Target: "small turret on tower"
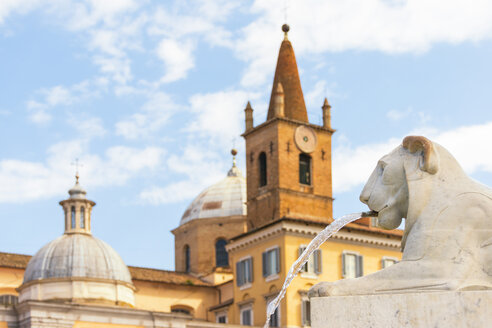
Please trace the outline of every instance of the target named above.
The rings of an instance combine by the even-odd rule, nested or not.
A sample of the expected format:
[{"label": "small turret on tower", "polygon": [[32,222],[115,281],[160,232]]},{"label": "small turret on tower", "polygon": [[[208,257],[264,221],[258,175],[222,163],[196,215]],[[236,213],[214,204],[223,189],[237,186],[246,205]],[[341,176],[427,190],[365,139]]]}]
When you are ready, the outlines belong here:
[{"label": "small turret on tower", "polygon": [[285,113],[284,112],[284,93],[283,88],[281,83],[278,83],[276,88],[274,94],[273,93],[274,101],[273,103],[274,107],[275,117],[284,117]]},{"label": "small turret on tower", "polygon": [[248,101],[247,105],[244,111],[245,111],[245,130],[248,131],[252,129],[253,129],[253,110],[249,101]]},{"label": "small turret on tower", "polygon": [[331,106],[328,101],[327,98],[325,98],[323,106],[320,108],[322,108],[323,116],[323,127],[330,129],[331,129]]}]

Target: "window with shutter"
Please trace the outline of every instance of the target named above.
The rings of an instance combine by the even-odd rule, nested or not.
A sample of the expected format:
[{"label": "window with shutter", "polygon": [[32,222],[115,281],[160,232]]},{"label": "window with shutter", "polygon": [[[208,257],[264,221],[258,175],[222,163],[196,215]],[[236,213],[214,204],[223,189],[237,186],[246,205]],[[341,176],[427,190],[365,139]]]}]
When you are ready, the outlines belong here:
[{"label": "window with shutter", "polygon": [[356,267],[357,277],[359,277],[363,276],[363,256],[359,255],[357,255],[357,265]]},{"label": "window with shutter", "polygon": [[359,270],[358,268],[359,264],[358,255],[354,253],[350,253],[346,252],[342,254],[342,274],[343,278],[354,278],[358,276]]},{"label": "window with shutter", "polygon": [[310,303],[309,299],[302,299],[301,304],[301,316],[302,326],[309,326],[311,325],[310,318]]},{"label": "window with shutter", "polygon": [[[321,250],[318,249],[313,252],[309,257],[307,262],[305,263],[301,269],[301,272],[315,274],[320,274],[321,272]],[[307,246],[301,245],[298,250],[299,256],[305,251],[306,247]],[[313,278],[315,278],[314,275]]]},{"label": "window with shutter", "polygon": [[238,287],[240,287],[253,282],[253,264],[251,256],[250,258],[245,259],[238,262],[236,262],[236,283]]},{"label": "window with shutter", "polygon": [[[304,246],[300,246],[298,250],[298,257],[300,257],[305,250],[307,248]],[[308,263],[306,262],[302,267],[300,271],[301,272],[307,272],[308,270]]]},{"label": "window with shutter", "polygon": [[314,265],[315,269],[314,269],[316,274],[320,274],[322,271],[322,258],[321,254],[322,254],[320,249],[316,249],[314,253]]},{"label": "window with shutter", "polygon": [[279,273],[280,271],[280,263],[279,248],[277,247],[266,251],[262,253],[263,275],[264,277],[268,277]]},{"label": "window with shutter", "polygon": [[252,309],[249,305],[247,308],[241,308],[240,313],[240,321],[241,325],[251,326],[252,324],[253,319],[252,316]]}]

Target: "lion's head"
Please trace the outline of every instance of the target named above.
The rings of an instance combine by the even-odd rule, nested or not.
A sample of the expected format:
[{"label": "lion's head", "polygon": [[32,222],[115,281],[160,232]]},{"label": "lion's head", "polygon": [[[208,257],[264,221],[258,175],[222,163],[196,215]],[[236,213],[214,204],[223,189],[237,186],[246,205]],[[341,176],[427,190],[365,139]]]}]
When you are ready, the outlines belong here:
[{"label": "lion's head", "polygon": [[380,226],[386,229],[396,229],[401,223],[403,218],[407,217],[409,205],[409,192],[408,181],[422,178],[426,175],[433,175],[438,171],[439,165],[439,157],[432,142],[425,137],[417,136],[409,136],[404,139],[402,144],[390,153],[382,157],[379,161],[375,169],[361,192],[360,199],[363,203],[367,204],[371,210],[378,212],[378,221]]}]

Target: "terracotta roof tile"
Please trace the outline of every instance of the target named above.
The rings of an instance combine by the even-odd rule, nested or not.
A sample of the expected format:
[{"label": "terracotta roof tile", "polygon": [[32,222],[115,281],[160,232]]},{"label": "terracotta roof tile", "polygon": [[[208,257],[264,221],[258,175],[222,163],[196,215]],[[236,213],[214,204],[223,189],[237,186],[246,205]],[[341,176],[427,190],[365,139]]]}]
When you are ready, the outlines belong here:
[{"label": "terracotta roof tile", "polygon": [[32,256],[19,254],[10,253],[6,253],[0,252],[0,267],[7,267],[12,268],[25,269],[26,268],[28,263]]},{"label": "terracotta roof tile", "polygon": [[189,274],[179,272],[163,270],[130,266],[129,265],[129,269],[133,280],[138,280],[156,282],[160,282],[181,285],[200,286],[209,287],[213,287],[213,285]]}]

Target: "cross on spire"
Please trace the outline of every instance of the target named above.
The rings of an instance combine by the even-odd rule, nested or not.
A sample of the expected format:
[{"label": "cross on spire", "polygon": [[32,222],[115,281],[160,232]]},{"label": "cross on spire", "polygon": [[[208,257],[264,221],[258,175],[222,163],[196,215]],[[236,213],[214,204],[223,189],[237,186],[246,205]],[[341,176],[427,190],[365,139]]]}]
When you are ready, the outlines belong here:
[{"label": "cross on spire", "polygon": [[77,157],[74,162],[71,163],[72,166],[75,166],[76,171],[75,173],[76,183],[78,183],[79,177],[79,168],[84,166],[83,165],[79,163],[79,159]]}]

